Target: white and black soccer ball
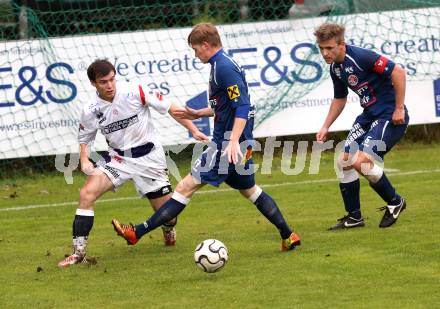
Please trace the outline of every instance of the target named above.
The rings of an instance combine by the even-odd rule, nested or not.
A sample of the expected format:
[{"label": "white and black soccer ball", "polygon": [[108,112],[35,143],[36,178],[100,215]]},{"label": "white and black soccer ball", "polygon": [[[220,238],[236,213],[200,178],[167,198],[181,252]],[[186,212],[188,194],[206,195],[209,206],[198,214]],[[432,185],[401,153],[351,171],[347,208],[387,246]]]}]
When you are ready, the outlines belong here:
[{"label": "white and black soccer ball", "polygon": [[225,245],[221,241],[214,239],[207,239],[198,244],[195,250],[194,257],[196,265],[205,272],[211,273],[216,272],[222,269],[226,264],[228,260],[228,251]]}]

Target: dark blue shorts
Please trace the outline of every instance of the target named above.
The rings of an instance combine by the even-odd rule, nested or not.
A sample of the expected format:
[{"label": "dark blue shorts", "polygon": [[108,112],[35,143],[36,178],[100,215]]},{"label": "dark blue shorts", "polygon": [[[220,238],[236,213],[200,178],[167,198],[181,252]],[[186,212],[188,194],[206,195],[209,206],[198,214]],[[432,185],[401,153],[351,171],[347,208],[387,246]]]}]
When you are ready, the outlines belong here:
[{"label": "dark blue shorts", "polygon": [[358,150],[362,151],[371,155],[377,160],[382,161],[386,153],[390,151],[392,148],[404,135],[408,126],[409,118],[408,113],[405,109],[405,123],[401,125],[394,125],[391,120],[385,119],[376,119],[372,120],[368,118],[363,114],[359,115],[356,119],[347,137],[344,151],[353,154]]},{"label": "dark blue shorts", "polygon": [[203,184],[210,184],[217,187],[224,182],[234,189],[240,190],[252,188],[255,184],[253,160],[250,158],[244,163],[239,163],[235,165],[228,162],[228,158],[224,155],[222,156],[220,151],[213,148],[207,148],[195,162],[191,171],[191,175]]}]

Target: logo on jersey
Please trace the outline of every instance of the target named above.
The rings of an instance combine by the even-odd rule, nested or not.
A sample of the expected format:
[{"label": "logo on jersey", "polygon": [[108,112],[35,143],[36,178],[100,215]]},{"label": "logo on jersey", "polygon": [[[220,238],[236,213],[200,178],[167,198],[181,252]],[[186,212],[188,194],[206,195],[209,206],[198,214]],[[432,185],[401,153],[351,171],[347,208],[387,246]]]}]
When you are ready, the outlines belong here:
[{"label": "logo on jersey", "polygon": [[89,111],[90,109],[91,113],[95,114],[95,115],[100,112],[100,108],[96,105],[98,104],[93,104],[89,106]]},{"label": "logo on jersey", "polygon": [[340,68],[334,68],[334,72],[337,77],[340,78],[341,78],[341,72]]},{"label": "logo on jersey", "polygon": [[348,74],[352,74],[354,71],[353,67],[349,66],[351,67],[346,67],[345,70],[347,73]]},{"label": "logo on jersey", "polygon": [[155,91],[149,91],[150,96],[151,95],[155,95],[158,100],[161,101],[163,100],[163,96],[161,92]]},{"label": "logo on jersey", "polygon": [[384,73],[384,71],[388,71],[387,65],[389,60],[386,58],[382,56],[380,56],[378,60],[375,63],[373,69],[373,71],[380,74]]},{"label": "logo on jersey", "polygon": [[116,155],[112,157],[113,160],[119,163],[123,162],[124,160],[122,157],[118,156],[116,156]]},{"label": "logo on jersey", "polygon": [[352,74],[353,75],[349,75],[348,77],[348,81],[349,85],[354,86],[356,86],[358,84],[358,80],[357,76]]},{"label": "logo on jersey", "polygon": [[374,90],[369,86],[368,82],[365,82],[365,83],[358,85],[356,89],[353,90],[358,94],[360,98],[360,102],[361,106],[365,108],[366,107],[376,102],[377,100]]},{"label": "logo on jersey", "polygon": [[103,123],[106,119],[106,116],[105,118],[103,112],[99,109],[94,109],[93,112],[95,116],[99,121],[98,122],[99,124]]},{"label": "logo on jersey", "polygon": [[96,118],[99,120],[98,123],[101,124],[106,120],[106,116],[105,118],[104,115],[102,112],[98,112],[100,113],[96,114]]},{"label": "logo on jersey", "polygon": [[102,128],[102,130],[104,134],[108,134],[116,131],[124,129],[138,122],[139,121],[138,116],[139,115],[134,115],[134,116],[121,120],[111,123],[106,126]]},{"label": "logo on jersey", "polygon": [[163,100],[163,96],[161,92],[155,92],[155,94],[158,100],[161,101]]},{"label": "logo on jersey", "polygon": [[85,130],[85,128],[81,123],[79,126],[79,131],[84,130]]},{"label": "logo on jersey", "polygon": [[240,97],[240,92],[238,86],[239,85],[232,85],[227,88],[228,96],[230,100],[233,100],[239,97]]},{"label": "logo on jersey", "polygon": [[212,109],[214,110],[217,104],[217,98],[213,97],[215,98],[210,98],[209,100],[209,104],[211,108]]}]

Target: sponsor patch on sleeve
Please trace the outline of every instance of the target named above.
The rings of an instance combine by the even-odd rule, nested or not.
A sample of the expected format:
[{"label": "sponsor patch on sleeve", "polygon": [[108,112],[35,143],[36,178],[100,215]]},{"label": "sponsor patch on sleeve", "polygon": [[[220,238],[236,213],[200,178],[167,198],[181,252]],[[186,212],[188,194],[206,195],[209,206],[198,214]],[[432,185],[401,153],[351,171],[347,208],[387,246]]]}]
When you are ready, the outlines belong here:
[{"label": "sponsor patch on sleeve", "polygon": [[163,101],[163,96],[161,92],[156,91],[155,94],[157,98],[159,101]]},{"label": "sponsor patch on sleeve", "polygon": [[237,98],[240,97],[240,92],[237,84],[230,86],[227,89],[229,99],[232,100]]},{"label": "sponsor patch on sleeve", "polygon": [[384,56],[380,56],[375,63],[373,69],[373,71],[380,74],[384,73],[385,70],[389,60],[385,57]]}]

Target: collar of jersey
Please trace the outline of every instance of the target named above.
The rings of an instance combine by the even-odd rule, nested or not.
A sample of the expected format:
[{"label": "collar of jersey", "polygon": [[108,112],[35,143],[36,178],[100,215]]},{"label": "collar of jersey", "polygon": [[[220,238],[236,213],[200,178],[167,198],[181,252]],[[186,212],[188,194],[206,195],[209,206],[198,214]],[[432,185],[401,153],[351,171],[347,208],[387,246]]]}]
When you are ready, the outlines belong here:
[{"label": "collar of jersey", "polygon": [[222,48],[217,52],[209,59],[209,63],[212,65],[223,52],[223,48]]},{"label": "collar of jersey", "polygon": [[337,61],[333,62],[338,65],[342,65],[345,61],[347,59],[347,55],[349,51],[350,49],[351,51],[351,46],[347,44],[346,45],[346,50],[345,54],[344,59],[341,63],[335,62]]}]

